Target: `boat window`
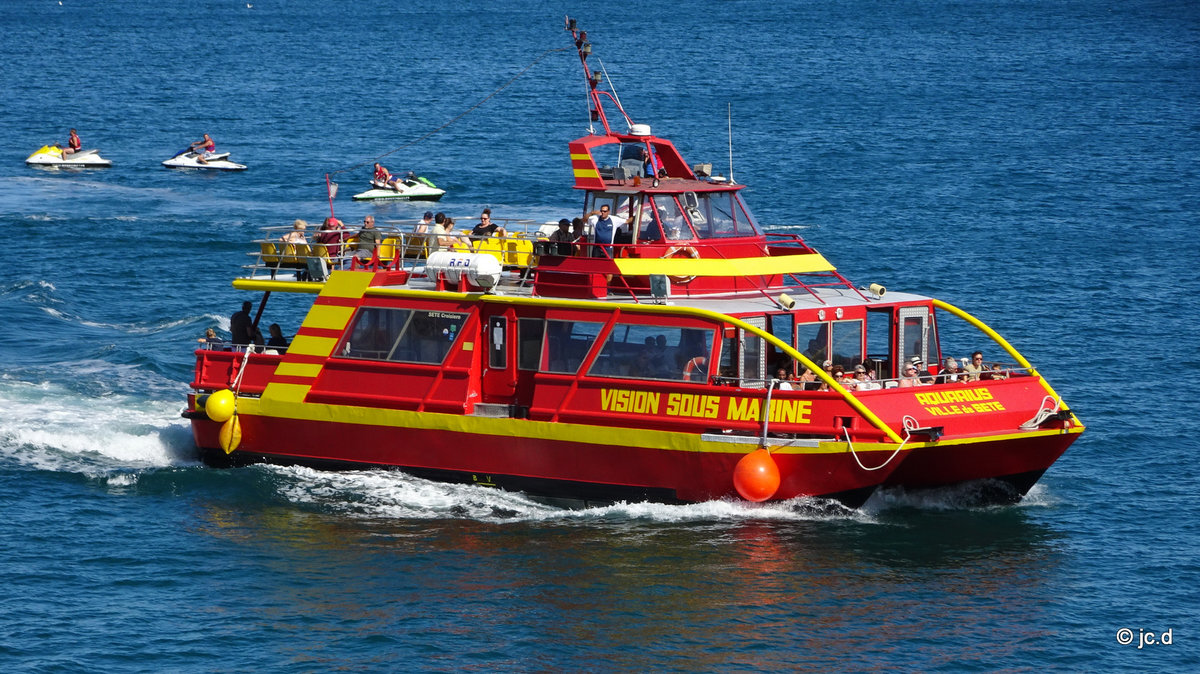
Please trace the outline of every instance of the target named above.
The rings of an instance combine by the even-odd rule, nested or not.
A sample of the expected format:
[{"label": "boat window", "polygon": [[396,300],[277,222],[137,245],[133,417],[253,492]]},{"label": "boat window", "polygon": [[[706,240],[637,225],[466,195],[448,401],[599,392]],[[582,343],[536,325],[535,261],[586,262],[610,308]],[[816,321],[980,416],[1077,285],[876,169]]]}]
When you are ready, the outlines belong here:
[{"label": "boat window", "polygon": [[543,339],[545,324],[544,319],[522,318],[518,320],[518,369],[535,371],[539,369],[539,360]]},{"label": "boat window", "polygon": [[468,317],[469,313],[370,307],[361,309],[356,316],[349,338],[342,346],[341,353],[346,357],[403,362],[439,364],[444,361]]},{"label": "boat window", "polygon": [[570,321],[562,320],[547,320],[545,330],[546,334],[542,354],[540,371],[575,375],[586,357],[604,324],[600,322]]},{"label": "boat window", "polygon": [[739,193],[734,193],[733,197],[735,205],[734,212],[735,219],[737,222],[737,230],[738,236],[762,236],[762,231],[758,224],[756,219],[752,214],[748,206],[742,199]]},{"label": "boat window", "polygon": [[[790,314],[772,314],[768,316],[771,334],[787,345],[793,345],[794,316]],[[768,373],[773,375],[777,368],[782,367],[793,373],[792,358],[780,350],[773,344],[769,343],[767,360],[772,365]]]},{"label": "boat window", "polygon": [[738,231],[733,214],[733,193],[722,192],[718,193],[684,193],[684,202],[687,215],[691,222],[698,238],[702,239],[741,236],[747,234]]},{"label": "boat window", "polygon": [[694,238],[686,221],[679,203],[672,196],[657,196],[652,199],[655,211],[668,240],[690,240]]},{"label": "boat window", "polygon": [[824,322],[803,324],[797,325],[796,338],[796,348],[819,367],[828,357],[829,324]]},{"label": "boat window", "polygon": [[654,325],[626,324],[616,324],[589,371],[590,376],[684,381],[688,362],[697,357],[707,360],[710,356],[713,337],[713,330],[709,329]]},{"label": "boat window", "polygon": [[832,355],[831,359],[835,365],[841,365],[848,370],[862,362],[862,320],[851,320],[849,321],[836,321],[832,323]]}]

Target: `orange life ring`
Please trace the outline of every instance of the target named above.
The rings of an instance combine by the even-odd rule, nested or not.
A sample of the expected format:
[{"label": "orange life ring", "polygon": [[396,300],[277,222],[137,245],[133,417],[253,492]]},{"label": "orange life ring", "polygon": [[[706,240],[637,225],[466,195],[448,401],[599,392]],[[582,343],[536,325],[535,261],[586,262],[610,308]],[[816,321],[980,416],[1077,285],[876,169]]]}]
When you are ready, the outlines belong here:
[{"label": "orange life ring", "polygon": [[702,368],[706,363],[707,359],[703,356],[697,356],[688,361],[683,371],[683,379],[686,381],[692,381],[692,375],[698,368]]},{"label": "orange life ring", "polygon": [[[692,259],[700,259],[698,251],[693,247],[689,245],[675,245],[670,248],[662,255],[660,259],[665,259],[683,256]],[[668,276],[676,284],[683,285],[689,283],[695,279],[694,275],[690,276]]]}]

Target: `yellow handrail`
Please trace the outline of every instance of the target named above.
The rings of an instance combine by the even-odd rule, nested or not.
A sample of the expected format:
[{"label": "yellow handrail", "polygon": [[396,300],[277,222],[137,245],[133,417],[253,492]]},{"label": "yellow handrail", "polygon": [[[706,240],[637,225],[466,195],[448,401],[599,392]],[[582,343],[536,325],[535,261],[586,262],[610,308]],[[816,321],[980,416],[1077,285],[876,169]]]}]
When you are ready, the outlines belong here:
[{"label": "yellow handrail", "polygon": [[[1000,346],[1023,367],[1029,370],[1031,374],[1035,375],[1046,392],[1061,404],[1063,410],[1071,410],[1032,364],[998,333],[982,321],[965,311],[939,299],[931,299],[934,306],[945,310],[966,321],[988,336]],[[1079,419],[1075,418],[1077,424]]]}]

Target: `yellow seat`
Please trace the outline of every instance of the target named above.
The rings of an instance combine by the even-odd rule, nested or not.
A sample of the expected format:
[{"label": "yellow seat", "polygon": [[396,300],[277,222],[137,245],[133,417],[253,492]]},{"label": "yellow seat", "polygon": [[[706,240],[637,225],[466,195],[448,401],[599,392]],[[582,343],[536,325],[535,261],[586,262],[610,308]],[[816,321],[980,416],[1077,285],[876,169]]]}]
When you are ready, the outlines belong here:
[{"label": "yellow seat", "polygon": [[503,239],[492,237],[487,237],[473,242],[473,246],[476,253],[481,254],[486,254],[496,258],[501,265],[505,264],[504,254]]},{"label": "yellow seat", "polygon": [[394,237],[388,237],[381,242],[378,248],[378,258],[381,263],[386,264],[390,264],[396,254],[396,246],[399,240]]},{"label": "yellow seat", "polygon": [[289,266],[302,267],[306,266],[306,260],[311,254],[308,244],[302,243],[289,243],[284,246],[283,257],[283,264]]},{"label": "yellow seat", "polygon": [[533,241],[522,237],[505,239],[505,257],[504,264],[512,266],[529,267],[533,254]]},{"label": "yellow seat", "polygon": [[268,266],[278,266],[280,260],[275,243],[263,242],[260,244],[262,263]]}]

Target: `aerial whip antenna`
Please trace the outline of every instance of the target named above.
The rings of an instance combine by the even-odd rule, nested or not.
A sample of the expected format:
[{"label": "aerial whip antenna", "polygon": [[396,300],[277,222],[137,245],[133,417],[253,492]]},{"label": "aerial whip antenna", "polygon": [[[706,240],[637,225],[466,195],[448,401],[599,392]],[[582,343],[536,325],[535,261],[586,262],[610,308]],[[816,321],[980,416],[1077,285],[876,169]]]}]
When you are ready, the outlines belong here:
[{"label": "aerial whip antenna", "polygon": [[732,140],[731,104],[731,102],[727,102],[728,137],[729,139],[729,183],[734,184],[733,165]]}]

